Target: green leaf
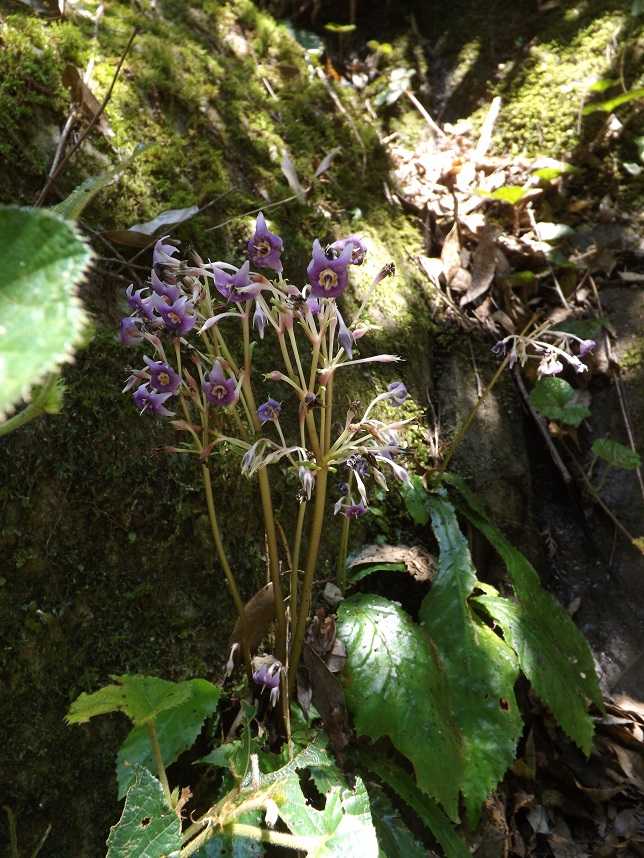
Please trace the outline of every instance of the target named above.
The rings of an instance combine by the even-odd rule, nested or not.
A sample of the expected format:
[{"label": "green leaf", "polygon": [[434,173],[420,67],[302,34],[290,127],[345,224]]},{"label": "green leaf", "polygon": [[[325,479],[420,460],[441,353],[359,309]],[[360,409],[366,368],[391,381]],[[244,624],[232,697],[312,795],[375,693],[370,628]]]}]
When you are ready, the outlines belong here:
[{"label": "green leaf", "polygon": [[480,503],[459,477],[446,473],[445,480],[457,488],[463,499],[458,508],[486,537],[501,556],[510,576],[518,604],[493,596],[486,596],[476,599],[502,628],[506,640],[517,654],[521,669],[569,737],[588,755],[591,749],[594,725],[587,711],[587,701],[591,701],[602,711],[603,702],[595,671],[592,654],[587,642],[558,601],[541,587],[538,574],[529,562],[488,519]]},{"label": "green leaf", "polygon": [[385,735],[413,763],[419,787],[441,802],[451,817],[457,818],[458,793],[463,769],[461,740],[449,709],[446,676],[433,646],[423,632],[399,606],[378,595],[362,594],[343,600],[338,611],[337,632],[347,648],[347,672],[346,699],[353,714],[356,732],[376,740]]},{"label": "green leaf", "polygon": [[428,498],[429,496],[420,476],[416,474],[410,476],[409,481],[402,484],[402,493],[408,513],[417,525],[425,525],[429,521],[430,513]]},{"label": "green leaf", "polygon": [[456,832],[452,824],[439,805],[418,789],[410,775],[397,764],[381,756],[360,751],[360,760],[365,767],[376,775],[389,787],[394,790],[407,806],[412,809],[431,832],[444,851],[447,858],[471,858],[471,853],[463,840]]},{"label": "green leaf", "polygon": [[111,828],[107,843],[108,849],[106,858],[166,858],[172,852],[178,851],[181,847],[181,823],[176,813],[166,804],[160,783],[147,769],[136,767],[131,787],[128,791],[122,816],[117,825]]},{"label": "green leaf", "polygon": [[[222,835],[217,835],[210,840],[195,854],[195,858],[258,858],[265,855],[265,851],[263,845],[251,839],[242,837],[233,837]],[[263,813],[259,811],[251,811],[239,815],[234,822],[261,827],[263,820]]]},{"label": "green leaf", "polygon": [[376,563],[353,567],[348,572],[348,580],[351,584],[355,584],[364,578],[376,572],[406,572],[407,568],[404,563],[385,562],[381,563]]},{"label": "green leaf", "polygon": [[585,405],[575,403],[576,393],[574,388],[564,379],[556,377],[545,377],[538,380],[530,394],[529,399],[534,408],[544,416],[576,427],[586,418],[590,416],[590,409]]},{"label": "green leaf", "polygon": [[427,849],[416,840],[404,821],[398,810],[394,808],[384,790],[376,782],[368,785],[368,791],[372,815],[381,852],[388,858],[427,858]]},{"label": "green leaf", "polygon": [[326,795],[326,804],[322,811],[317,810],[309,804],[304,796],[297,776],[293,773],[284,783],[279,795],[275,794],[280,816],[294,835],[314,838],[306,854],[312,858],[378,858],[378,844],[370,813],[369,798],[364,784],[360,778],[356,778],[355,790],[336,788]]},{"label": "green leaf", "polygon": [[635,100],[644,99],[644,86],[621,94],[605,101],[592,103],[583,108],[582,113],[584,116],[599,111],[606,112],[612,112],[616,108],[624,104]]},{"label": "green leaf", "polygon": [[594,339],[598,337],[602,330],[604,323],[604,319],[600,318],[595,319],[573,319],[565,320],[553,326],[551,330],[560,331],[572,334],[582,339]]},{"label": "green leaf", "polygon": [[631,470],[637,469],[641,465],[641,460],[639,455],[631,449],[620,443],[608,438],[594,440],[592,446],[592,450],[594,454],[607,462],[611,467],[615,468]]},{"label": "green leaf", "polygon": [[[292,759],[279,769],[260,775],[259,784],[261,789],[286,779],[301,769],[313,767],[322,768],[335,766],[334,761],[326,749],[327,741],[326,734],[318,733],[314,740],[297,754]],[[251,786],[251,781],[249,776],[242,784],[242,789]]]},{"label": "green leaf", "polygon": [[612,87],[619,85],[620,81],[616,78],[602,78],[592,83],[588,88],[588,92],[597,92],[599,93],[604,92]]},{"label": "green leaf", "polygon": [[502,639],[472,614],[468,600],[478,583],[466,540],[459,528],[453,506],[442,498],[433,495],[430,499],[433,529],[440,547],[438,570],[429,593],[422,602],[419,617],[436,646],[447,673],[454,716],[463,735],[465,768],[461,785],[470,827],[476,829],[480,807],[514,761],[517,743],[522,731],[523,724],[514,692],[519,669],[515,654]]},{"label": "green leaf", "polygon": [[[180,685],[190,685],[190,696],[177,706],[162,712],[156,717],[155,725],[163,762],[166,767],[173,763],[184,751],[191,747],[197,738],[207,717],[213,714],[217,707],[221,692],[220,688],[203,679],[194,679]],[[117,755],[117,777],[120,799],[124,796],[132,779],[134,766],[142,766],[153,772],[155,767],[146,726],[142,725],[134,728],[123,743]]]},{"label": "green leaf", "polygon": [[356,24],[340,24],[331,22],[324,25],[324,29],[330,32],[341,34],[344,34],[356,31]]},{"label": "green leaf", "polygon": [[530,189],[519,186],[505,185],[493,191],[487,191],[479,188],[476,193],[489,199],[505,202],[514,205],[516,204],[532,193]]},{"label": "green leaf", "polygon": [[633,0],[631,8],[631,16],[638,16],[644,14],[644,0]]},{"label": "green leaf", "polygon": [[94,716],[122,710],[137,726],[153,719],[163,711],[174,708],[185,702],[192,692],[191,681],[176,683],[150,676],[136,675],[111,676],[119,684],[107,686],[92,694],[83,693],[72,703],[66,718],[68,724],[78,724],[86,722]]},{"label": "green leaf", "polygon": [[77,287],[82,281],[92,259],[91,250],[72,225],[48,211],[14,207],[0,207],[0,241],[4,249],[4,265],[0,287],[0,421],[19,400],[28,398],[32,387],[44,380],[45,376],[72,358],[74,349],[81,341],[87,318],[77,295]]}]

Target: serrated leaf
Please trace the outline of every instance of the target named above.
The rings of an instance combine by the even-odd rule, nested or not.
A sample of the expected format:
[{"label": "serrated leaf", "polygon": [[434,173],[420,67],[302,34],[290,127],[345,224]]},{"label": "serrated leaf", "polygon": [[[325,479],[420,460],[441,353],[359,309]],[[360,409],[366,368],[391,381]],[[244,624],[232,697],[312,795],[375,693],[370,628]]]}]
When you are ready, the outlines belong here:
[{"label": "serrated leaf", "polygon": [[69,724],[84,723],[94,716],[115,711],[122,711],[137,725],[151,720],[165,710],[171,709],[185,702],[191,693],[191,681],[179,683],[170,682],[156,677],[139,675],[111,676],[119,684],[107,686],[92,694],[82,693],[71,705],[65,721]]},{"label": "serrated leaf", "polygon": [[586,418],[590,415],[590,409],[585,405],[576,403],[575,399],[576,395],[575,389],[564,379],[556,377],[546,377],[538,380],[530,394],[529,399],[535,410],[546,417],[577,427]]},{"label": "serrated leaf", "polygon": [[[259,787],[263,788],[287,779],[301,769],[312,767],[331,767],[336,765],[326,749],[327,739],[325,734],[319,733],[314,740],[299,752],[289,761],[279,769],[260,775]],[[242,789],[252,785],[248,777],[242,784]]]},{"label": "serrated leaf", "polygon": [[463,769],[461,739],[449,709],[446,675],[433,647],[423,632],[398,605],[380,596],[363,594],[345,600],[338,609],[337,633],[347,647],[346,698],[353,715],[357,733],[375,740],[386,735],[413,764],[419,786],[438,800],[452,818],[457,818],[458,793]]},{"label": "serrated leaf", "polygon": [[430,502],[433,528],[440,547],[438,570],[429,593],[421,605],[419,617],[436,646],[447,673],[453,712],[463,737],[465,763],[461,786],[471,829],[477,826],[480,807],[514,761],[517,743],[522,731],[523,724],[514,692],[514,686],[519,674],[517,659],[506,643],[472,614],[468,600],[478,583],[466,539],[461,533],[452,504],[444,499],[431,495]]},{"label": "serrated leaf", "polygon": [[4,249],[2,279],[0,283],[0,421],[20,399],[27,398],[32,387],[72,357],[74,349],[80,342],[88,319],[77,296],[77,288],[84,276],[92,259],[92,251],[70,224],[48,211],[14,207],[0,207],[0,241]]},{"label": "serrated leaf", "polygon": [[147,769],[136,767],[131,787],[128,791],[122,816],[117,825],[112,827],[107,842],[108,850],[106,858],[166,858],[172,852],[181,850],[181,823],[176,813],[166,804],[160,783]]},{"label": "serrated leaf", "polygon": [[450,474],[445,476],[446,481],[457,488],[463,499],[458,508],[486,537],[501,556],[510,576],[518,604],[493,596],[485,596],[477,599],[502,627],[506,640],[517,653],[521,669],[530,681],[536,693],[550,709],[565,732],[586,754],[590,753],[594,728],[587,710],[587,701],[591,701],[603,711],[603,702],[589,645],[569,615],[552,595],[543,590],[537,573],[528,560],[508,542],[499,529],[490,522],[480,504],[461,479]]},{"label": "serrated leaf", "polygon": [[[192,746],[201,731],[205,719],[216,711],[222,689],[203,679],[194,679],[186,682],[190,687],[189,697],[183,702],[171,709],[162,712],[155,718],[155,727],[163,761],[166,767],[170,765],[186,750]],[[133,776],[133,766],[142,766],[152,771],[155,767],[148,735],[147,729],[144,725],[133,728],[117,754],[117,779],[120,799],[125,795]]]},{"label": "serrated leaf", "polygon": [[393,805],[382,788],[373,782],[368,787],[368,792],[373,819],[381,852],[387,858],[427,858],[427,849],[417,841],[407,826],[399,812]]},{"label": "serrated leaf", "polygon": [[604,438],[595,440],[592,445],[592,450],[594,454],[608,463],[611,467],[615,468],[631,470],[637,469],[641,463],[640,456],[630,448],[618,442],[608,438]]},{"label": "serrated leaf", "polygon": [[444,851],[447,858],[471,858],[471,853],[463,840],[456,832],[451,822],[437,803],[418,789],[411,776],[398,765],[381,756],[361,751],[360,760],[365,767],[376,775],[388,786],[396,792],[406,805],[412,809],[431,832]]},{"label": "serrated leaf", "polygon": [[429,521],[430,515],[430,511],[428,499],[429,496],[419,475],[415,474],[410,476],[409,481],[402,484],[402,492],[406,507],[409,514],[417,525],[425,525]]},{"label": "serrated leaf", "polygon": [[626,103],[636,100],[644,99],[644,86],[621,94],[605,101],[592,103],[583,108],[582,114],[587,115],[598,111],[611,113],[616,108]]},{"label": "serrated leaf", "polygon": [[311,838],[310,846],[306,850],[306,854],[312,858],[378,858],[378,844],[371,817],[368,794],[361,779],[356,777],[355,790],[336,788],[327,793],[324,810],[319,811],[308,804],[304,796],[297,776],[292,774],[284,783],[279,795],[275,795],[281,817],[294,835]]}]

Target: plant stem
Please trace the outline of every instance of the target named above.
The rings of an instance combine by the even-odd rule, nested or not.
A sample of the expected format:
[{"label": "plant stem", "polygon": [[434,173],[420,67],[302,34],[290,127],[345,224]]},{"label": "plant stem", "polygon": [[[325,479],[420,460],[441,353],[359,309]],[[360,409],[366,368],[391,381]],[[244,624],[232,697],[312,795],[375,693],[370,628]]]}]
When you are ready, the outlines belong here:
[{"label": "plant stem", "polygon": [[337,563],[337,584],[343,596],[346,588],[346,562],[347,558],[350,523],[350,519],[344,515],[342,526],[340,542],[340,546]]},{"label": "plant stem", "polygon": [[32,420],[41,416],[46,413],[45,404],[52,389],[54,388],[59,376],[55,372],[43,383],[39,390],[35,393],[33,401],[19,412],[0,424],[0,437],[19,428]]},{"label": "plant stem", "polygon": [[151,747],[157,771],[168,807],[172,808],[172,802],[171,793],[163,760],[154,721],[147,721],[146,726]]},{"label": "plant stem", "polygon": [[303,528],[307,504],[305,500],[299,504],[298,513],[292,558],[292,566],[290,578],[290,610],[293,624],[297,620],[298,593],[298,581],[299,565]]},{"label": "plant stem", "polygon": [[188,858],[196,852],[209,840],[214,836],[223,835],[231,837],[242,837],[259,842],[263,842],[308,853],[315,845],[319,845],[320,838],[314,837],[298,836],[286,833],[274,831],[240,823],[233,823],[220,828],[207,828],[179,852],[181,858]]},{"label": "plant stem", "polygon": [[247,674],[250,682],[252,678],[252,670],[245,611],[237,585],[226,555],[216,515],[210,473],[205,463],[202,467],[202,474],[212,535],[220,563],[224,572],[225,578],[239,617],[242,637],[241,645]]},{"label": "plant stem", "polygon": [[310,608],[312,590],[317,562],[325,508],[328,468],[327,464],[323,463],[317,475],[315,490],[315,502],[309,542],[306,568],[302,588],[301,602],[297,618],[292,647],[289,672],[289,689],[292,694],[296,686],[296,676],[302,649],[307,620]]}]

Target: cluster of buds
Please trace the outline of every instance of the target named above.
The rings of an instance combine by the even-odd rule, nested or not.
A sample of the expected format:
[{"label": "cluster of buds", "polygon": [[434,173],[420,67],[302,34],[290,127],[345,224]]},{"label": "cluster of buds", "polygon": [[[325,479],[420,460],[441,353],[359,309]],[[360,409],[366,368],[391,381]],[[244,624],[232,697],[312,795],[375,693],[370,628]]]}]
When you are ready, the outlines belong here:
[{"label": "cluster of buds", "polygon": [[[196,452],[205,459],[219,443],[231,443],[243,451],[242,472],[250,477],[259,469],[285,459],[299,479],[299,501],[311,499],[320,467],[346,472],[334,511],[354,519],[368,511],[367,479],[387,488],[386,470],[400,480],[408,480],[407,472],[396,460],[401,452],[399,433],[407,421],[384,422],[371,416],[379,401],[400,406],[408,396],[403,382],[394,382],[359,414],[359,406],[351,407],[335,438],[331,437],[332,381],[335,373],[348,366],[399,361],[397,355],[355,356],[356,344],[369,329],[360,319],[364,305],[348,325],[336,302],[348,287],[351,267],[363,265],[368,250],[361,236],[352,235],[324,247],[316,238],[303,288],[283,279],[282,239],[269,230],[261,212],[247,246],[248,259],[238,267],[223,261],[205,262],[194,253],[190,260],[180,258],[178,246],[164,237],[155,244],[150,278],[144,289],[127,288],[126,297],[131,313],[121,320],[120,339],[126,347],[149,343],[155,354],[143,356],[144,367],[133,369],[125,387],[140,412],[163,417],[181,414],[174,427],[191,435],[180,452]],[[257,407],[252,384],[252,328],[261,340],[269,329],[278,339],[284,366],[265,375],[265,380],[286,383],[293,393],[286,403],[270,396]],[[298,427],[297,443],[288,443],[281,419],[286,410]],[[378,273],[372,285],[395,273],[391,264]],[[309,344],[309,364],[300,357],[302,338]],[[253,268],[271,272],[271,279]],[[228,413],[228,422],[215,417]],[[180,405],[171,406],[175,396]]]},{"label": "cluster of buds", "polygon": [[[550,330],[541,330],[532,335],[511,335],[497,342],[491,351],[500,356],[510,355],[509,366],[513,367],[517,362],[523,367],[529,359],[539,361],[537,372],[539,377],[557,375],[563,371],[566,365],[572,366],[577,373],[585,372],[587,368],[582,359],[597,346],[594,340],[581,338],[568,332]],[[577,354],[572,351],[576,346]]]}]

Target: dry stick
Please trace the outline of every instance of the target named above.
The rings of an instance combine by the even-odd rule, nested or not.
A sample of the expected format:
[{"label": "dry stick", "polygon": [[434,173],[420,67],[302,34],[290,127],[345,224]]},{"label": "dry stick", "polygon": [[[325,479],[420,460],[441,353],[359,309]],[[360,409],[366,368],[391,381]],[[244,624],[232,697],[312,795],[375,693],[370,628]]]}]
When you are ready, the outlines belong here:
[{"label": "dry stick", "polygon": [[[614,381],[625,427],[630,446],[633,452],[637,455],[637,450],[627,408],[626,400],[621,380],[615,367],[616,362],[614,356],[608,332],[604,331],[604,345],[611,375]],[[603,308],[597,287],[593,277],[589,273],[589,277],[599,312],[603,315]],[[638,465],[636,472],[642,496],[644,500],[644,482],[642,474],[642,469]]]},{"label": "dry stick", "polygon": [[80,147],[84,141],[91,132],[98,122],[110,99],[117,79],[134,39],[140,30],[135,27],[122,54],[107,92],[99,108],[86,128],[70,151],[64,156],[56,168],[50,174],[35,204],[35,207],[42,206],[53,183],[60,174],[67,163]]},{"label": "dry stick", "polygon": [[[564,295],[560,284],[558,280],[553,267],[549,260],[546,257],[546,262],[551,276],[552,276],[558,296],[565,309],[570,310],[570,305]],[[533,211],[529,203],[526,208],[526,209],[531,226],[536,236],[538,241],[542,241]]]},{"label": "dry stick", "polygon": [[483,123],[479,139],[474,151],[474,156],[475,160],[479,160],[485,156],[490,146],[495,125],[499,115],[502,103],[501,97],[497,96],[492,101]]},{"label": "dry stick", "polygon": [[425,120],[432,132],[435,136],[446,137],[445,133],[437,124],[426,109],[413,93],[411,90],[405,90],[405,94],[417,110]]},{"label": "dry stick", "polygon": [[[96,238],[103,242],[115,255],[117,259],[121,264],[119,271],[123,269],[123,266],[130,267],[130,263],[128,261],[107,238],[98,231],[89,226],[86,222],[78,221],[83,229],[89,232]],[[132,279],[136,281],[138,285],[142,287],[143,284],[140,278],[134,269],[137,266],[132,266]]]},{"label": "dry stick", "polygon": [[552,457],[553,461],[560,473],[566,485],[571,485],[572,478],[553,442],[544,419],[536,412],[531,403],[521,375],[520,367],[516,366],[512,369],[515,381],[527,408],[536,423]]}]

